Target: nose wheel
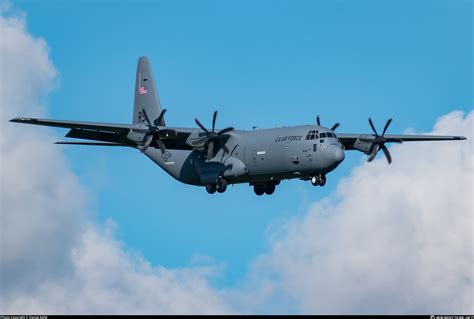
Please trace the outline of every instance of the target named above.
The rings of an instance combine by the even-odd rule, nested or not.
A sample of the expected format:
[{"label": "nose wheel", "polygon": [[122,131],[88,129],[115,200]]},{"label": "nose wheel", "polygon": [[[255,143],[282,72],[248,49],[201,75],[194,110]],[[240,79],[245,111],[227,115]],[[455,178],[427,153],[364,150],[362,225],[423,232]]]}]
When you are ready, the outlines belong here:
[{"label": "nose wheel", "polygon": [[324,186],[326,183],[326,176],[322,174],[317,174],[319,175],[316,175],[311,178],[311,182],[313,186]]}]

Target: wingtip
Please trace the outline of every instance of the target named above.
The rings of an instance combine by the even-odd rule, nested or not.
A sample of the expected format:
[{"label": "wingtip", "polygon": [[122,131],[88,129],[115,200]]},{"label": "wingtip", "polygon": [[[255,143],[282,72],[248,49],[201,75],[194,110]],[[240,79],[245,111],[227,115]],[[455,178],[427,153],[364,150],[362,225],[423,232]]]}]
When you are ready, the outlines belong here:
[{"label": "wingtip", "polygon": [[29,122],[33,122],[37,120],[38,119],[30,118],[17,117],[12,119],[11,119],[8,121],[18,123]]}]

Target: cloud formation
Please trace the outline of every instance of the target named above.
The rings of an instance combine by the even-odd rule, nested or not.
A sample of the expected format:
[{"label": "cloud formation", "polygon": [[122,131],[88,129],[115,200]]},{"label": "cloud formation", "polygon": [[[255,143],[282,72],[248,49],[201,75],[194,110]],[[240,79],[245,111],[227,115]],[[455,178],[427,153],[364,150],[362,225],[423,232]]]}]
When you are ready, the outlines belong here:
[{"label": "cloud formation", "polygon": [[[459,142],[408,143],[391,147],[394,163],[388,168],[384,158],[358,165],[348,177],[340,181],[335,194],[314,204],[306,215],[275,226],[269,250],[254,261],[247,277],[241,285],[218,291],[209,282],[209,278],[222,272],[219,266],[194,267],[171,269],[152,265],[137,253],[131,251],[115,237],[113,221],[94,226],[87,214],[87,192],[72,172],[48,130],[8,123],[0,126],[1,231],[0,238],[0,313],[224,313],[234,311],[256,313],[473,313],[473,263],[473,113],[452,112],[438,119],[432,134],[464,134],[470,140]],[[3,11],[0,20],[0,81],[1,123],[17,115],[33,116],[44,115],[47,96],[55,86],[58,73],[50,59],[46,42],[27,33],[24,15],[6,15]]]},{"label": "cloud formation", "polygon": [[27,33],[24,14],[7,16],[3,11],[0,20],[0,60],[2,73],[0,81],[1,105],[1,132],[0,136],[1,154],[1,181],[0,294],[0,313],[218,313],[227,313],[227,307],[220,301],[218,293],[209,286],[207,278],[221,272],[218,266],[194,267],[179,269],[167,269],[163,267],[153,267],[138,254],[128,251],[124,245],[114,237],[110,224],[104,227],[92,225],[87,213],[87,193],[69,167],[59,148],[52,144],[53,138],[48,130],[6,123],[9,119],[20,114],[24,116],[34,116],[45,114],[44,104],[57,78],[57,72],[49,57],[49,48],[44,40]]},{"label": "cloud formation", "polygon": [[455,134],[467,136],[469,140],[460,142],[405,143],[391,147],[394,163],[389,168],[383,156],[371,163],[363,163],[354,169],[350,176],[340,181],[335,194],[315,204],[304,217],[291,220],[278,228],[270,251],[255,262],[252,278],[260,278],[251,287],[267,287],[267,306],[271,306],[273,294],[295,301],[297,312],[308,313],[423,313],[473,313],[474,266],[473,167],[474,159],[472,138],[474,111],[464,117],[462,112],[452,112],[438,119],[432,134]]}]

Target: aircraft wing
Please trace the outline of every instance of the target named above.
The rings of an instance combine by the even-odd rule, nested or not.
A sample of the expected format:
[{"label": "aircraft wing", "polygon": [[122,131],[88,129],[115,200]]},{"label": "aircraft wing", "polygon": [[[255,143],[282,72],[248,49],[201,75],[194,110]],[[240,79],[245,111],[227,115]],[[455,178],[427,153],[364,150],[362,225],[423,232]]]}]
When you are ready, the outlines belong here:
[{"label": "aircraft wing", "polygon": [[[396,142],[431,141],[441,141],[460,140],[464,140],[467,138],[463,136],[451,136],[429,135],[383,135],[387,142]],[[344,146],[346,150],[354,150],[354,144],[359,138],[363,139],[372,138],[375,136],[374,135],[368,134],[337,134],[338,138]]]},{"label": "aircraft wing", "polygon": [[[9,122],[65,128],[70,128],[69,132],[64,137],[83,139],[104,142],[112,143],[114,144],[100,143],[86,143],[62,142],[58,144],[83,145],[99,145],[130,146],[135,148],[136,144],[128,139],[127,135],[133,127],[131,124],[120,124],[73,121],[68,121],[44,119],[30,118],[25,118],[24,117],[11,119]],[[191,130],[187,129],[173,129],[178,133],[172,140],[167,140],[164,137],[164,142],[167,148],[174,149],[180,149],[185,147],[185,142],[190,134]]]},{"label": "aircraft wing", "polygon": [[131,129],[131,125],[123,124],[98,123],[94,122],[65,121],[45,119],[29,118],[15,118],[9,121],[12,122],[37,125],[56,127],[75,129],[86,129],[90,130],[112,132],[116,133],[127,132]]}]

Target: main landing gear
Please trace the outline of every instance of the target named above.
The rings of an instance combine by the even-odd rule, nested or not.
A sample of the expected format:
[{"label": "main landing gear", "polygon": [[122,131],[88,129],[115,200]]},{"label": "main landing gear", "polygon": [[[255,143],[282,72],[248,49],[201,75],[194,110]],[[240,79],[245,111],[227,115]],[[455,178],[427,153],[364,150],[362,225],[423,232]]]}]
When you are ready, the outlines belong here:
[{"label": "main landing gear", "polygon": [[279,182],[277,183],[268,183],[256,185],[254,185],[254,191],[256,195],[260,196],[264,194],[270,195],[274,193],[276,186]]},{"label": "main landing gear", "polygon": [[322,174],[317,174],[319,175],[316,175],[311,178],[311,182],[313,186],[324,186],[326,183],[326,176]]},{"label": "main landing gear", "polygon": [[220,176],[219,181],[217,184],[208,184],[204,187],[206,187],[206,191],[210,194],[214,194],[217,190],[218,193],[223,193],[226,191],[228,184],[227,180],[225,178],[221,177]]}]

